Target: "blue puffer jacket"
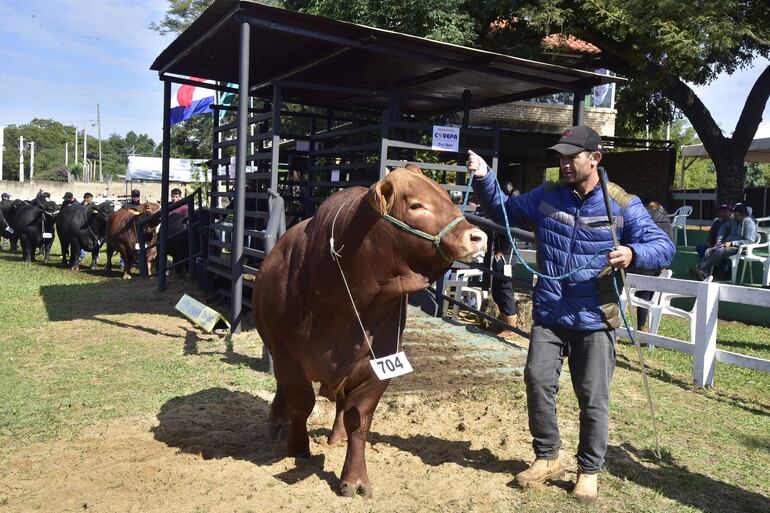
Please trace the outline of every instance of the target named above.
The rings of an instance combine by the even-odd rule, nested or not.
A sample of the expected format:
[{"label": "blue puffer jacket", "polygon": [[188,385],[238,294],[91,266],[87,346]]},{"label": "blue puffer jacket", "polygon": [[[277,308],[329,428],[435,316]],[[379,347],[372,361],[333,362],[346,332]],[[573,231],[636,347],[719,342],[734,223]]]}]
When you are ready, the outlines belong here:
[{"label": "blue puffer jacket", "polygon": [[[596,252],[614,246],[600,184],[582,200],[567,182],[548,182],[525,194],[507,198],[506,207],[510,223],[535,232],[539,270],[550,276],[563,275],[587,263]],[[619,327],[620,319],[617,298],[612,284],[607,255],[602,254],[587,268],[562,281],[539,279],[533,295],[533,321],[538,324],[584,331],[591,331]],[[639,199],[610,182],[608,188],[620,243],[631,248],[634,254],[632,265],[635,269],[656,270],[668,267],[673,259],[675,249],[669,238],[653,221]],[[499,198],[505,198],[491,172],[482,179],[475,179],[473,183],[476,196],[489,217],[500,224],[504,224]]]}]

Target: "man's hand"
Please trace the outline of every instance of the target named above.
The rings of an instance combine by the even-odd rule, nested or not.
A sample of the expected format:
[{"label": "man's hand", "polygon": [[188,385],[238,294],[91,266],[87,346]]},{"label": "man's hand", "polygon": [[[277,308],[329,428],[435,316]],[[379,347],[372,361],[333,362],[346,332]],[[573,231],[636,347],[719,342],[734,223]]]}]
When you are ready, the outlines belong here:
[{"label": "man's hand", "polygon": [[619,269],[624,269],[630,266],[633,259],[633,252],[630,247],[624,246],[619,246],[618,248],[608,254],[609,264],[613,267]]},{"label": "man's hand", "polygon": [[728,248],[726,247],[730,247],[732,246],[732,242],[730,241],[728,241],[723,243],[723,247]]},{"label": "man's hand", "polygon": [[467,150],[468,156],[466,164],[468,170],[473,173],[473,176],[477,178],[482,178],[486,175],[488,171],[488,167],[485,161],[481,157],[471,150]]}]

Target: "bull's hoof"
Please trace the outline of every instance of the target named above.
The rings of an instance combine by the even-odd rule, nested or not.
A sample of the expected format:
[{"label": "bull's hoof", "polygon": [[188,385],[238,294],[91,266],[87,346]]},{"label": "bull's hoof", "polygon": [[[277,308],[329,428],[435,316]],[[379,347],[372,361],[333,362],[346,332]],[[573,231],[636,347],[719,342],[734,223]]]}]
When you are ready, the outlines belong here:
[{"label": "bull's hoof", "polygon": [[340,492],[343,497],[353,498],[357,494],[363,495],[362,496],[367,499],[373,499],[373,489],[370,483],[352,483],[343,481],[340,485]]},{"label": "bull's hoof", "polygon": [[131,275],[126,273],[124,273],[122,277],[123,280],[128,280],[132,279]]},{"label": "bull's hoof", "polygon": [[69,268],[74,271],[79,271],[79,265],[76,264],[72,266]]},{"label": "bull's hoof", "polygon": [[91,270],[97,270],[97,266],[96,264],[92,264],[90,267]]}]

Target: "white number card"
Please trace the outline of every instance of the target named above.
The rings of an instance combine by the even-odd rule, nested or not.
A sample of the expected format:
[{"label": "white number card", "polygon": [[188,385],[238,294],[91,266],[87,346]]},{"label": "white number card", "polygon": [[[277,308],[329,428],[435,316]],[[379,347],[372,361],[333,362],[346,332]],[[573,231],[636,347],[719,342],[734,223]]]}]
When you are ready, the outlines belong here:
[{"label": "white number card", "polygon": [[53,238],[53,234],[52,233],[44,232],[42,235],[43,239],[49,239]]},{"label": "white number card", "polygon": [[139,243],[135,243],[135,250],[138,250],[136,251],[140,250],[140,247]]},{"label": "white number card", "polygon": [[404,352],[402,351],[395,354],[371,360],[370,363],[379,380],[384,380],[389,379],[410,373],[413,369],[410,364]]},{"label": "white number card", "polygon": [[12,234],[16,233],[15,232],[13,228],[9,226],[6,229],[7,233]]},{"label": "white number card", "polygon": [[504,276],[508,277],[512,277],[512,265],[510,264],[504,264],[503,268],[503,272]]}]

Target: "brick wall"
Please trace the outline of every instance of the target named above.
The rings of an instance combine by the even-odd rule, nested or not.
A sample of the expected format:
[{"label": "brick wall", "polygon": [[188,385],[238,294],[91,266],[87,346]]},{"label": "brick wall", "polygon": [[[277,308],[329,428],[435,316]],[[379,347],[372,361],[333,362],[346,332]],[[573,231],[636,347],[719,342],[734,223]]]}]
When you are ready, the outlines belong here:
[{"label": "brick wall", "polygon": [[[551,133],[557,134],[572,125],[572,106],[520,101],[471,110],[470,115],[470,125],[489,125],[496,121],[499,126],[513,128],[523,131]],[[585,107],[585,124],[598,132],[601,136],[615,136],[615,120],[617,111],[614,109]]]}]

